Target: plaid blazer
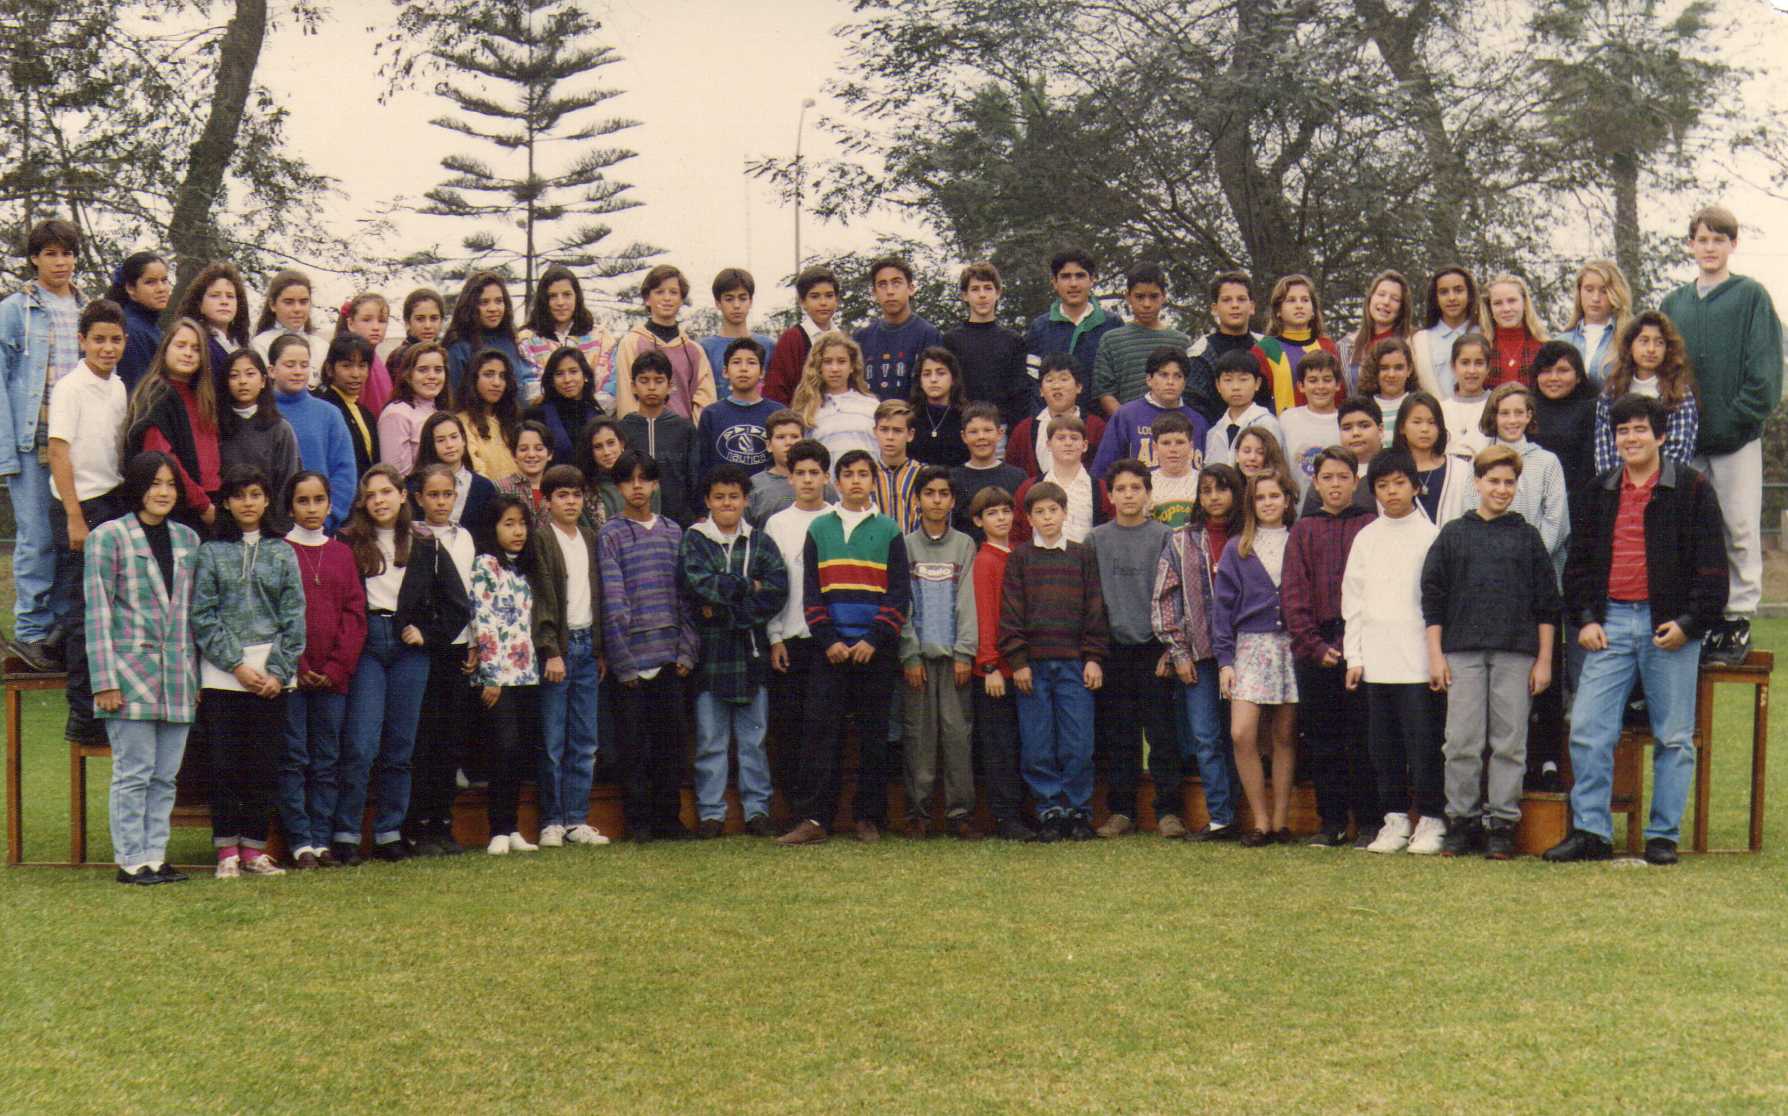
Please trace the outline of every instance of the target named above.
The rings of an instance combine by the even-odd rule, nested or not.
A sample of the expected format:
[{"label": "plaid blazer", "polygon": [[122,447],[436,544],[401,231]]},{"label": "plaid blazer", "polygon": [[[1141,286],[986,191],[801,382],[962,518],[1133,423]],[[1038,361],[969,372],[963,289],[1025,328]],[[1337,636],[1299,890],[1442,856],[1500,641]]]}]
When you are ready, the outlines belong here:
[{"label": "plaid blazer", "polygon": [[194,719],[198,689],[198,663],[190,620],[199,542],[194,531],[169,520],[174,562],[173,593],[165,587],[145,533],[135,515],[126,515],[102,524],[91,533],[85,546],[84,577],[86,608],[85,627],[92,691],[121,690],[125,704],[116,713],[98,713],[103,718],[191,723]]}]

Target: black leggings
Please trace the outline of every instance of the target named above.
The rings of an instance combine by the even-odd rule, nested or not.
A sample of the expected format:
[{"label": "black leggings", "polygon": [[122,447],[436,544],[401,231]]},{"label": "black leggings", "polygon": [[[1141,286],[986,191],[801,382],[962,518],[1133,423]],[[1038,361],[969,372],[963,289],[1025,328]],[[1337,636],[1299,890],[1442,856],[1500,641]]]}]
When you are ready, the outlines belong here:
[{"label": "black leggings", "polygon": [[211,804],[214,842],[221,846],[246,841],[256,848],[264,847],[269,836],[276,784],[284,745],[286,720],[284,692],[271,700],[241,691],[206,689],[202,691],[201,712],[206,725],[212,765]]},{"label": "black leggings", "polygon": [[[493,837],[517,832],[520,790],[524,775],[534,772],[536,762],[535,749],[538,743],[538,722],[527,715],[537,707],[533,701],[534,686],[502,687],[496,704],[482,709],[481,719],[490,780],[487,803],[490,832]],[[535,727],[533,732],[524,731],[531,725]]]}]

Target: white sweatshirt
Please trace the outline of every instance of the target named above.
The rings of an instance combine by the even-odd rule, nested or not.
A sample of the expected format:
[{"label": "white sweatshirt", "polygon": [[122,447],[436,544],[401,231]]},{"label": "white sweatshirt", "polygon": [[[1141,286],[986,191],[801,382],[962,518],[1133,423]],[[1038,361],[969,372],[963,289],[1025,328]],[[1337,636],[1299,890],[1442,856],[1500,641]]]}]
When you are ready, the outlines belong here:
[{"label": "white sweatshirt", "polygon": [[1344,624],[1344,654],[1347,667],[1364,667],[1364,682],[1391,684],[1427,683],[1429,677],[1425,629],[1420,599],[1420,578],[1427,553],[1438,534],[1438,528],[1416,510],[1399,520],[1381,516],[1358,533],[1351,547],[1342,583],[1342,613]]}]

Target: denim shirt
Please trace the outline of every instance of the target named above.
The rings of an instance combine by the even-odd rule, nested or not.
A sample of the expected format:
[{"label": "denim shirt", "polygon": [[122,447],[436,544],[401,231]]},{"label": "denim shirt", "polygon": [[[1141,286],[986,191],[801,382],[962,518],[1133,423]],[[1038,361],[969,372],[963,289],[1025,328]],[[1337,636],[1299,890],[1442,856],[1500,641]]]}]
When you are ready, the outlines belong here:
[{"label": "denim shirt", "polygon": [[35,453],[35,437],[46,384],[50,347],[50,315],[34,282],[0,302],[0,383],[4,384],[7,405],[0,409],[0,476],[19,475],[21,457]]}]

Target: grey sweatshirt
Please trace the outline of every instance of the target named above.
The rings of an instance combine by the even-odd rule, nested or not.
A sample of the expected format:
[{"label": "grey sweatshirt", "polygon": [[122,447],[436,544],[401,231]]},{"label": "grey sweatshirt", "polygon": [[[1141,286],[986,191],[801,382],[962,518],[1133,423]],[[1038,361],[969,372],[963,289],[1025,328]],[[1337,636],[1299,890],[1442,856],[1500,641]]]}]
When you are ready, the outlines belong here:
[{"label": "grey sweatshirt", "polygon": [[1156,568],[1171,530],[1163,523],[1151,519],[1136,527],[1126,527],[1111,520],[1095,528],[1088,539],[1098,564],[1102,593],[1106,603],[1113,642],[1124,644],[1148,643],[1154,640],[1151,611]]}]

